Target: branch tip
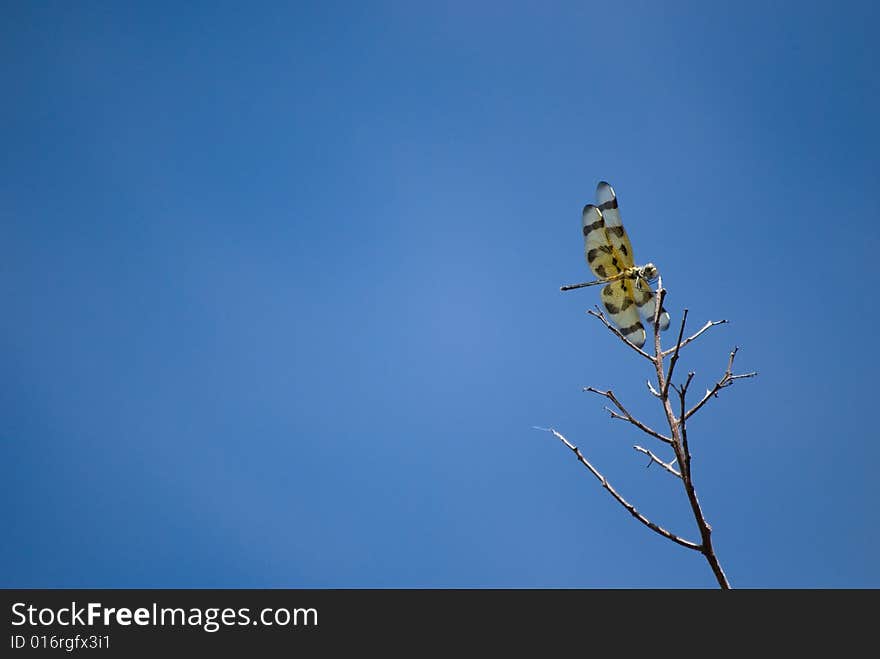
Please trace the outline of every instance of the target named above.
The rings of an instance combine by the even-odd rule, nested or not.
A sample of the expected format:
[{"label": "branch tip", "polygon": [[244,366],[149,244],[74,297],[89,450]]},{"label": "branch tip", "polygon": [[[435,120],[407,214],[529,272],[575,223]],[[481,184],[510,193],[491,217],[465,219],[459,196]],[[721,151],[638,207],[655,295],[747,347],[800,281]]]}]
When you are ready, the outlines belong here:
[{"label": "branch tip", "polygon": [[560,433],[554,429],[547,429],[575,454],[579,462],[592,473],[613,498],[620,504],[634,517],[643,524],[660,535],[684,547],[702,552],[702,545],[687,540],[658,525],[646,517],[616,491],[607,479],[585,458],[580,450]]}]

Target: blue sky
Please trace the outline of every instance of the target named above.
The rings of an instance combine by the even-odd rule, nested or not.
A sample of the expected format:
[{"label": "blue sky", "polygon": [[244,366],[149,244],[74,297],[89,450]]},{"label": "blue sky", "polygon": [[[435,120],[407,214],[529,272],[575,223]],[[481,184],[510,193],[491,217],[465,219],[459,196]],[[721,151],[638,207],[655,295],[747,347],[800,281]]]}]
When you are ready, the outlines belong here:
[{"label": "blue sky", "polygon": [[583,311],[598,301],[595,288],[560,294],[559,285],[589,278],[579,231],[580,211],[601,178],[615,185],[638,262],[656,262],[663,275],[674,326],[688,306],[694,329],[708,319],[731,319],[684,353],[679,372],[696,371],[696,394],[721,376],[730,347],[740,345],[739,367],[761,375],[727,390],[690,424],[694,475],[720,559],[735,587],[878,587],[878,434],[870,412],[876,403],[878,306],[868,291],[880,246],[878,18],[874,3],[564,3],[38,3],[5,3],[0,30],[3,156],[0,160],[0,370],[1,585],[24,587],[713,587],[713,576],[701,557],[652,534],[623,511],[557,441],[531,427],[552,425],[576,442],[622,493],[658,523],[697,539],[679,484],[630,448],[648,440],[606,414],[582,386],[609,388],[651,424],[661,418],[643,384],[651,370]]}]

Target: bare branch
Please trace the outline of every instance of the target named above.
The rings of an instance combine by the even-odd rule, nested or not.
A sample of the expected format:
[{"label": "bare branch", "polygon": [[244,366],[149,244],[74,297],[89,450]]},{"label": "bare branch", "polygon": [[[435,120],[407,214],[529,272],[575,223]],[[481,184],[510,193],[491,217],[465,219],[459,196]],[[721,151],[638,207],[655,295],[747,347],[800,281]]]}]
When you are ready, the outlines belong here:
[{"label": "bare branch", "polygon": [[649,360],[653,360],[653,357],[631,342],[616,328],[610,323],[602,312],[596,306],[596,310],[589,309],[586,313],[599,319],[607,328],[627,345],[638,353],[643,357]]},{"label": "bare branch", "polygon": [[[659,324],[660,314],[667,293],[663,285],[662,277],[658,277],[658,287],[656,292],[656,296],[653,322],[654,354],[651,359],[652,364],[654,367],[659,390],[661,393],[660,398],[665,412],[667,407],[668,393],[668,388],[665,379],[663,367],[663,359],[661,345],[660,328]],[[670,423],[670,428],[672,431],[672,426]]]},{"label": "bare branch", "polygon": [[692,380],[695,375],[695,372],[689,372],[686,380],[679,391],[681,396],[685,396]]},{"label": "bare branch", "polygon": [[681,474],[671,466],[678,459],[674,457],[667,463],[658,458],[653,452],[638,445],[633,445],[634,449],[649,456],[651,460],[648,464],[647,467],[656,462],[667,471],[676,477],[681,478]]},{"label": "bare branch", "polygon": [[[689,310],[684,308],[676,342],[667,350],[662,349],[660,321],[667,293],[662,278],[658,277],[652,318],[647,318],[645,322],[653,331],[653,347],[637,346],[613,325],[598,306],[586,312],[597,318],[616,336],[640,355],[651,362],[656,378],[656,386],[649,380],[645,381],[648,391],[661,402],[670,435],[665,436],[633,417],[610,390],[604,391],[587,386],[583,390],[606,397],[612,404],[605,407],[612,418],[627,421],[649,436],[669,445],[675,456],[667,462],[650,450],[636,444],[633,448],[649,457],[648,468],[655,462],[681,481],[700,535],[699,544],[674,535],[647,519],[613,489],[604,476],[589,463],[578,449],[554,429],[546,429],[573,451],[579,460],[602,484],[605,489],[636,518],[657,533],[677,543],[700,552],[708,563],[720,587],[729,590],[730,585],[713,547],[711,527],[703,514],[691,473],[691,455],[688,440],[687,420],[704,406],[710,398],[717,396],[721,389],[732,385],[735,380],[754,377],[756,372],[734,374],[733,367],[737,348],[732,349],[724,376],[688,411],[686,397],[695,375],[691,371],[680,386],[674,385],[673,380],[682,349],[713,327],[728,323],[726,319],[708,321],[689,337],[684,338]],[[670,388],[676,393],[678,400],[673,402],[670,398]],[[671,356],[669,363],[665,365],[664,360]]]},{"label": "bare branch", "polygon": [[702,399],[682,417],[685,420],[689,418],[705,405],[712,397],[716,397],[719,391],[723,388],[730,386],[735,380],[754,377],[757,375],[757,371],[735,375],[732,372],[734,359],[739,348],[735,347],[730,354],[727,368],[722,378],[717,382],[711,390],[707,390]]},{"label": "bare branch", "polygon": [[663,398],[668,394],[668,388],[673,375],[674,369],[679,357],[679,352],[682,342],[682,338],[686,323],[688,313],[688,309],[684,309],[678,337],[666,376],[665,385],[663,389]]},{"label": "bare branch", "polygon": [[693,488],[690,471],[691,456],[688,443],[686,422],[687,416],[685,412],[685,403],[687,391],[692,381],[695,373],[690,371],[685,382],[678,391],[680,403],[679,429],[681,440],[682,451],[684,458],[683,464],[686,465],[682,468],[687,471],[687,482],[690,483],[690,488]]},{"label": "bare branch", "polygon": [[[661,308],[665,293],[661,279],[658,283],[658,300],[654,320],[654,356],[652,360],[661,394],[660,398],[673,439],[672,446],[680,467],[681,479],[695,520],[701,536],[701,552],[709,564],[720,587],[729,590],[730,585],[717,557],[711,540],[711,528],[706,520],[701,508],[691,476],[689,447],[687,447],[686,430],[683,426],[686,415],[682,412],[680,418],[676,418],[668,394],[669,381],[665,375],[663,362],[665,354],[661,348],[659,321],[659,308]],[[691,377],[679,391],[683,401]],[[673,352],[677,353],[684,342],[679,339]]]},{"label": "bare branch", "polygon": [[728,384],[733,381],[741,379],[756,377],[758,374],[757,370],[756,371],[750,372],[743,374],[739,374],[733,375],[728,378]]},{"label": "bare branch", "polygon": [[682,341],[680,345],[677,344],[675,348],[671,348],[662,352],[662,356],[665,357],[692,342],[705,332],[712,327],[722,324],[726,324],[730,321],[724,319],[717,321],[709,321],[699,330],[693,335]]},{"label": "bare branch", "polygon": [[628,421],[647,434],[667,444],[672,444],[672,439],[661,434],[655,431],[640,421],[634,418],[623,406],[613,393],[612,391],[603,391],[590,387],[584,387],[584,391],[595,393],[609,399],[619,409],[623,416],[606,407],[605,409],[609,411],[612,417]]},{"label": "bare branch", "polygon": [[658,277],[658,285],[656,293],[653,322],[652,322],[654,350],[651,360],[655,370],[661,401],[665,400],[665,395],[668,390],[665,382],[663,370],[663,359],[662,355],[659,319],[660,319],[660,309],[662,309],[667,293],[663,285],[662,277]]},{"label": "bare branch", "polygon": [[684,547],[698,551],[703,551],[700,545],[680,537],[661,527],[647,518],[628,502],[615,490],[604,476],[586,459],[578,448],[567,440],[564,436],[554,429],[550,428],[538,428],[551,433],[576,455],[577,459],[597,478],[605,489],[633,516],[643,524],[660,535]]}]

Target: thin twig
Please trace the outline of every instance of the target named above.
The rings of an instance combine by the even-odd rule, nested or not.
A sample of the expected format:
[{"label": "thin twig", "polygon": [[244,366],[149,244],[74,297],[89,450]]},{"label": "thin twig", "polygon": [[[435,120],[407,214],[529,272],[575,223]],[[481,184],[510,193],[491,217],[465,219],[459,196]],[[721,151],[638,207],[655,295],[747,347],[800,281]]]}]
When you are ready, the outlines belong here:
[{"label": "thin twig", "polygon": [[603,391],[590,387],[584,387],[584,391],[598,394],[607,398],[619,409],[622,415],[618,414],[606,407],[612,417],[628,421],[647,434],[667,444],[672,444],[672,439],[661,434],[655,431],[631,415],[615,396],[611,390]]},{"label": "thin twig", "polygon": [[709,329],[717,325],[726,324],[730,321],[724,319],[716,321],[709,321],[699,330],[693,335],[682,341],[680,345],[662,352],[662,356],[665,357],[674,352],[675,350],[685,346],[692,342]]},{"label": "thin twig", "polygon": [[643,524],[660,535],[684,547],[698,551],[702,550],[700,545],[680,537],[654,523],[637,510],[634,506],[625,500],[611,485],[608,481],[582,454],[578,447],[568,441],[564,436],[554,429],[550,428],[537,428],[551,433],[575,454],[578,460],[599,480],[602,485],[626,510]]},{"label": "thin twig", "polygon": [[667,293],[663,286],[662,277],[658,277],[658,285],[656,297],[653,322],[654,354],[651,358],[652,364],[654,365],[658,388],[661,393],[660,398],[663,403],[665,410],[668,391],[663,370],[663,358],[662,354],[659,321],[661,309]]},{"label": "thin twig", "polygon": [[692,380],[695,375],[695,372],[689,372],[686,380],[679,390],[680,396],[685,396]]},{"label": "thin twig", "polygon": [[684,309],[681,322],[680,329],[674,352],[667,372],[665,386],[662,391],[662,396],[668,395],[668,388],[672,378],[675,366],[679,358],[679,352],[682,342],[682,338],[686,323],[688,313],[688,309]]},{"label": "thin twig", "polygon": [[586,313],[599,319],[607,328],[627,345],[648,360],[653,360],[652,356],[647,353],[628,340],[619,330],[610,323],[608,321],[604,314],[597,307],[596,310],[590,309],[586,311]]},{"label": "thin twig", "polygon": [[706,404],[711,398],[716,396],[721,389],[730,386],[735,380],[754,377],[757,375],[757,371],[741,374],[734,375],[732,372],[734,360],[739,348],[735,347],[730,354],[727,368],[722,378],[717,382],[711,390],[707,390],[702,399],[684,415],[683,419],[688,419]]},{"label": "thin twig", "polygon": [[654,388],[650,381],[651,380],[646,380],[646,383],[647,387],[651,394],[658,398],[660,398],[661,394],[657,391]]},{"label": "thin twig", "polygon": [[633,445],[634,449],[649,456],[651,460],[647,466],[650,467],[650,465],[656,462],[667,471],[680,479],[682,475],[671,465],[678,460],[674,457],[669,463],[663,461],[648,449],[646,449],[638,445]]},{"label": "thin twig", "polygon": [[680,400],[680,407],[679,426],[681,437],[682,449],[685,459],[688,479],[690,482],[691,476],[690,470],[691,456],[688,443],[686,422],[687,416],[685,413],[685,403],[687,391],[695,375],[694,371],[689,373],[685,382],[678,391]]}]

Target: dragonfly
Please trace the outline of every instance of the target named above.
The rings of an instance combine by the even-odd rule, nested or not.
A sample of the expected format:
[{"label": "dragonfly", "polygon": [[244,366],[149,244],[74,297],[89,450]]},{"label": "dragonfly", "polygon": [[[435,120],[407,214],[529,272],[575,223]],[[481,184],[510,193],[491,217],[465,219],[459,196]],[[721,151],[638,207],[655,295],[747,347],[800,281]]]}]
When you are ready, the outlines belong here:
[{"label": "dragonfly", "polygon": [[[596,191],[597,205],[587,204],[582,212],[582,228],[585,244],[585,257],[590,268],[598,279],[594,281],[562,286],[562,291],[605,284],[600,295],[603,306],[622,335],[635,346],[641,348],[646,341],[646,332],[640,316],[652,325],[654,317],[656,297],[651,285],[660,274],[653,262],[642,266],[635,266],[631,242],[622,224],[616,195],[611,185],[604,181],[600,181]],[[668,312],[661,307],[659,318],[659,328],[664,331],[669,327],[670,319]]]}]

